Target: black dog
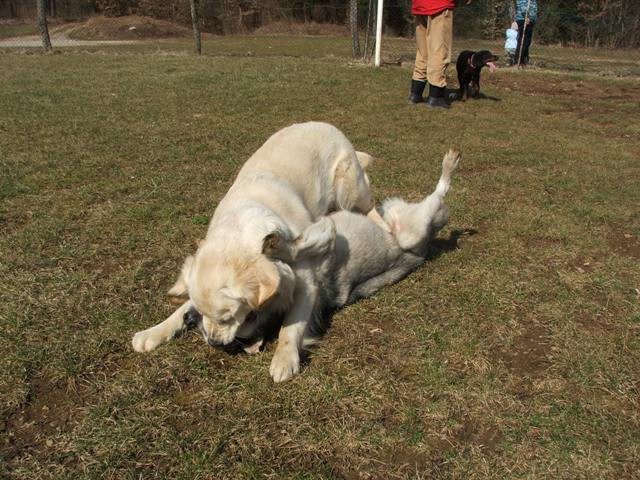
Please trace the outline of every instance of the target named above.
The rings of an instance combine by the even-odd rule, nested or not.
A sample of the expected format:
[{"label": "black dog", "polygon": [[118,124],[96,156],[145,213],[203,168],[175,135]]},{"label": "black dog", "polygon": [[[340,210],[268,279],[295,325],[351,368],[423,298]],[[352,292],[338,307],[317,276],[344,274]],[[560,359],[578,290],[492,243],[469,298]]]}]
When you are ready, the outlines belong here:
[{"label": "black dog", "polygon": [[494,71],[496,67],[494,63],[498,60],[498,57],[493,55],[490,51],[483,51],[475,52],[466,50],[461,52],[457,60],[456,67],[460,89],[460,99],[463,101],[467,100],[469,96],[476,97],[480,94],[480,72],[484,66],[489,66],[490,71]]}]

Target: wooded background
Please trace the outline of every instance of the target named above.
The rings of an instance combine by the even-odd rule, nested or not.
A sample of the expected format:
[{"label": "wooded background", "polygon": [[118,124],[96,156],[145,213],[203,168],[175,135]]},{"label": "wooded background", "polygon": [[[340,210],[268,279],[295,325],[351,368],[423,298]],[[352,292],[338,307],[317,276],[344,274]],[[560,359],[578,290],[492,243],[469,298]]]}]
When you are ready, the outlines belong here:
[{"label": "wooded background", "polygon": [[[640,46],[640,0],[538,0],[539,15],[536,27],[536,42],[553,43],[615,48]],[[291,21],[347,24],[350,0],[324,0],[320,1],[290,0],[196,0],[203,31],[220,34],[235,33],[247,33],[275,21]],[[191,23],[189,0],[46,0],[48,17],[74,21],[95,14],[110,16],[142,15],[176,22],[187,25]],[[456,13],[455,28],[457,36],[482,38],[501,38],[513,15],[513,0],[473,0],[469,6],[460,0]],[[413,19],[410,0],[386,0],[384,10],[385,34],[390,35],[413,35]],[[36,0],[0,0],[0,19],[27,19],[36,17]],[[369,11],[377,3],[369,0],[357,0],[359,26],[364,26]]]}]

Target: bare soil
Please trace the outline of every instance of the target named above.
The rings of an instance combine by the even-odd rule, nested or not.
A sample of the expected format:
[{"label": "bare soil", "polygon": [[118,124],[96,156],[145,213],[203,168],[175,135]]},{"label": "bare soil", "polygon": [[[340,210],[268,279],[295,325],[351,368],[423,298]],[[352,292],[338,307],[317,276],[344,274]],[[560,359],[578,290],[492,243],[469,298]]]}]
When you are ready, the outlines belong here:
[{"label": "bare soil", "polygon": [[67,32],[70,38],[78,40],[133,40],[166,38],[185,37],[191,35],[191,30],[171,22],[154,19],[149,17],[135,16],[112,17],[96,16],[72,28]]}]

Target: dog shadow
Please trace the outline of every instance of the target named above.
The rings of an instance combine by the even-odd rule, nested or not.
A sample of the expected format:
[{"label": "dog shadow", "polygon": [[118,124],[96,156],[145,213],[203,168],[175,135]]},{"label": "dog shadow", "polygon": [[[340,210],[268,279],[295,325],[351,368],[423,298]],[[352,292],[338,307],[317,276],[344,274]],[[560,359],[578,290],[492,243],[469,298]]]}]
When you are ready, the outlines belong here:
[{"label": "dog shadow", "polygon": [[[462,102],[462,96],[458,90],[448,90],[446,98],[448,99],[450,103],[457,102]],[[498,102],[502,101],[501,98],[496,97],[487,95],[481,92],[474,97],[470,97],[467,101],[480,100],[487,100],[491,101]]]},{"label": "dog shadow", "polygon": [[478,230],[471,228],[465,229],[458,229],[451,231],[448,238],[436,238],[430,243],[428,253],[427,251],[426,261],[433,261],[446,252],[450,252],[461,248],[460,243],[460,239],[472,236],[478,233]]}]

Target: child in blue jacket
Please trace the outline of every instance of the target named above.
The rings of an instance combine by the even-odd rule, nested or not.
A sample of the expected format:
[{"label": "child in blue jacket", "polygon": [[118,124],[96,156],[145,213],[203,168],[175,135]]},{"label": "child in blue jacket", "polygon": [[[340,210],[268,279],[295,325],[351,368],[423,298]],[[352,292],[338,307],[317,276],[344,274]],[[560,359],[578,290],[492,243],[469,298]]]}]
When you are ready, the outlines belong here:
[{"label": "child in blue jacket", "polygon": [[508,65],[511,66],[517,61],[515,55],[517,47],[518,28],[518,24],[514,21],[511,25],[509,29],[506,30],[506,36],[505,47],[504,45]]}]

